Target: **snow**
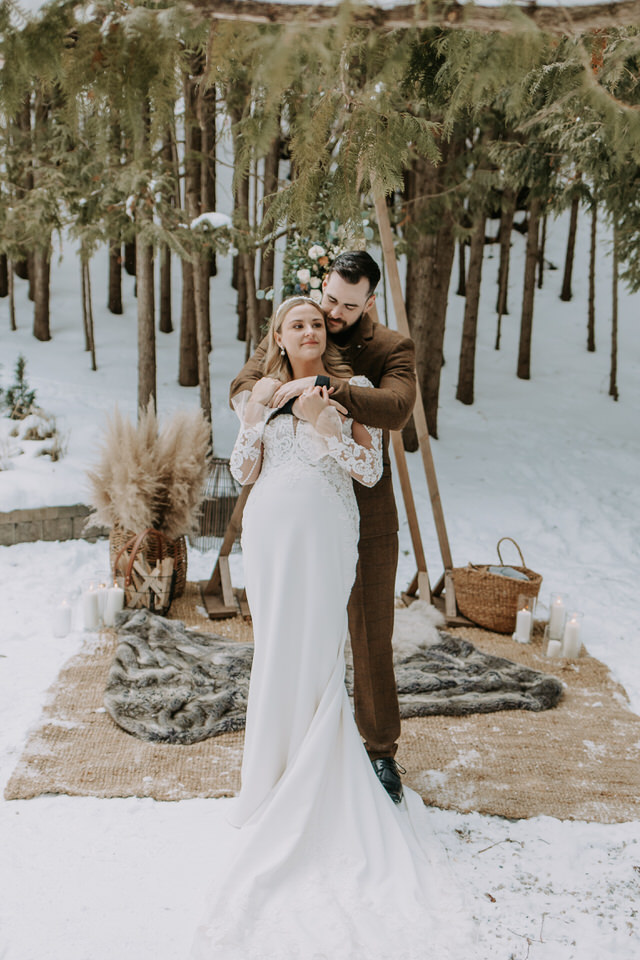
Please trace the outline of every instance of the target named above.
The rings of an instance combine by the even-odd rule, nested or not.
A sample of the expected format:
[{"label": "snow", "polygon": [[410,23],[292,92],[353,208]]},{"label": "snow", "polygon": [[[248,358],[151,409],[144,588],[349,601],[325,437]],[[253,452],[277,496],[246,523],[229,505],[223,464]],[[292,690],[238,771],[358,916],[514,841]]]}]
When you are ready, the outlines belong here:
[{"label": "snow", "polygon": [[212,229],[216,229],[224,227],[232,227],[232,219],[228,215],[214,211],[209,211],[202,214],[192,220],[190,226],[192,230],[200,226]]},{"label": "snow", "polygon": [[[495,562],[498,538],[511,535],[521,545],[527,564],[544,576],[541,601],[547,605],[550,591],[566,591],[573,608],[583,611],[586,644],[627,688],[634,711],[640,714],[640,659],[636,655],[637,572],[640,567],[639,455],[640,341],[636,331],[637,298],[623,294],[620,303],[619,403],[608,397],[610,264],[605,237],[599,253],[597,304],[597,353],[586,353],[586,299],[587,229],[578,238],[572,302],[559,302],[560,273],[549,271],[536,299],[531,381],[515,377],[524,238],[514,232],[510,315],[504,318],[502,350],[494,351],[496,247],[487,246],[477,352],[476,403],[468,408],[454,400],[463,303],[452,291],[445,346],[438,439],[432,446],[454,563]],[[185,956],[202,908],[225,801],[201,800],[161,803],[146,799],[107,800],[48,796],[1,803],[0,956],[5,960],[162,960]],[[429,809],[429,826],[448,851],[453,869],[479,918],[483,941],[474,952],[474,960],[632,960],[640,951],[636,910],[640,881],[640,824],[600,825],[543,818],[515,821]],[[93,269],[98,371],[92,372],[83,345],[79,299],[79,271],[72,245],[66,245],[52,272],[52,341],[41,344],[30,335],[32,310],[22,281],[16,281],[18,331],[9,331],[7,300],[0,301],[0,385],[9,386],[18,354],[27,357],[27,378],[43,410],[55,416],[66,437],[67,455],[57,463],[29,452],[9,458],[14,469],[0,471],[0,510],[86,501],[85,471],[95,454],[106,414],[115,404],[133,417],[136,404],[136,312],[132,278],[124,279],[125,315],[115,318],[104,309],[106,255],[97,256]],[[77,619],[69,636],[55,639],[51,629],[51,610],[63,594],[77,598],[84,577],[108,566],[108,544],[73,541],[0,547],[0,607],[4,626],[0,642],[0,784],[4,787],[39,716],[47,690],[63,664],[87,640]],[[229,283],[229,259],[218,257],[220,274],[212,281],[214,434],[216,455],[229,455],[236,424],[226,400],[229,379],[242,363],[244,346],[235,339],[234,294]],[[198,391],[177,386],[178,333],[157,335],[159,415],[198,404]],[[412,454],[409,463],[431,579],[437,580],[441,567],[420,456]],[[415,572],[407,524],[402,519],[398,588],[403,588]],[[547,257],[561,266],[567,223],[549,224]],[[190,576],[198,580],[209,575],[216,555],[189,552]],[[232,576],[241,583],[241,557],[232,555]],[[504,562],[519,562],[514,547],[505,542]],[[438,957],[442,943],[425,947],[425,957]],[[179,283],[174,286],[175,317],[179,317]]]}]

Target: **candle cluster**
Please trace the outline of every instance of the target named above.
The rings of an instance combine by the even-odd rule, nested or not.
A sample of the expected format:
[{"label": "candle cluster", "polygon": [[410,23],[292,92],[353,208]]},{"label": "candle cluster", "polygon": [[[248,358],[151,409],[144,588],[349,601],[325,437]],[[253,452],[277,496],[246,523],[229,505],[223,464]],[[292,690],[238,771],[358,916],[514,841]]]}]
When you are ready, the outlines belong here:
[{"label": "candle cluster", "polygon": [[[116,614],[124,608],[125,593],[115,580],[110,584],[111,579],[110,575],[98,575],[84,582],[77,606],[77,618],[84,630],[96,630],[103,626],[110,627],[115,625]],[[53,611],[53,634],[57,637],[64,637],[71,631],[74,617],[74,608],[72,602],[65,596]]]},{"label": "candle cluster", "polygon": [[547,652],[548,657],[557,657],[576,658],[580,655],[582,647],[581,633],[582,613],[578,611],[568,612],[565,594],[551,594],[549,622],[545,632],[548,639]]}]

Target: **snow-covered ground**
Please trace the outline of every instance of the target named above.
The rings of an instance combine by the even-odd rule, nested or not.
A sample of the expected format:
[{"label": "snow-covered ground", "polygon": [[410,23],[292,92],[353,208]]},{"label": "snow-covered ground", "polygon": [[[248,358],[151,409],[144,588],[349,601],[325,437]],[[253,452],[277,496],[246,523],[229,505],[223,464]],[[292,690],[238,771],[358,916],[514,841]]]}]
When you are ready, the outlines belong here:
[{"label": "snow-covered ground", "polygon": [[[586,353],[586,230],[579,236],[572,303],[558,301],[561,273],[549,271],[536,303],[531,382],[515,378],[524,238],[515,233],[509,317],[505,317],[501,352],[493,351],[496,256],[487,246],[477,357],[476,403],[468,408],[454,401],[463,301],[452,293],[445,348],[438,440],[433,449],[454,563],[492,562],[499,537],[512,536],[521,544],[527,564],[544,575],[541,600],[546,605],[551,590],[568,593],[572,607],[584,613],[584,639],[591,653],[605,661],[627,689],[635,712],[640,712],[640,660],[636,657],[640,520],[638,497],[640,368],[637,297],[622,296],[618,404],[608,396],[610,262],[603,242],[598,274],[597,353]],[[5,802],[0,807],[0,959],[5,960],[162,960],[185,956],[206,889],[208,865],[216,855],[216,801],[155,802],[147,799],[102,800],[61,797]],[[516,822],[430,810],[431,829],[446,846],[459,881],[470,895],[486,942],[474,952],[473,960],[604,960],[631,960],[640,954],[640,929],[636,915],[640,882],[640,824],[606,826],[541,818]],[[30,336],[32,309],[22,282],[17,280],[17,332],[9,332],[7,300],[0,301],[0,386],[9,386],[18,354],[27,358],[27,376],[41,406],[56,417],[67,439],[67,457],[55,464],[28,451],[10,460],[14,468],[0,472],[0,510],[86,501],[85,469],[94,457],[105,415],[116,402],[133,416],[136,400],[136,315],[132,278],[125,278],[126,314],[118,319],[105,311],[105,257],[96,258],[94,278],[98,371],[92,373],[83,345],[79,299],[79,269],[69,244],[53,270],[52,342],[40,344]],[[51,612],[60,595],[77,595],[85,576],[108,566],[108,544],[74,541],[0,547],[0,683],[0,784],[4,787],[43,704],[45,691],[83,639],[79,629],[62,639],[52,637]],[[226,403],[228,381],[242,363],[244,345],[237,342],[228,263],[221,259],[219,276],[212,281],[214,430],[216,455],[229,455],[236,422]],[[157,336],[159,414],[198,403],[198,391],[176,385],[178,333]],[[408,457],[432,581],[439,577],[441,566],[419,455]],[[406,521],[402,521],[398,587],[403,589],[415,571]],[[567,227],[565,222],[549,226],[548,258],[561,267]],[[215,555],[189,552],[190,576],[207,577]],[[425,959],[439,956],[442,944],[425,945]],[[241,557],[233,556],[233,577],[241,583]],[[0,420],[0,445],[9,427]],[[179,294],[175,287],[175,316],[179,318]],[[505,560],[517,560],[506,543]]]}]

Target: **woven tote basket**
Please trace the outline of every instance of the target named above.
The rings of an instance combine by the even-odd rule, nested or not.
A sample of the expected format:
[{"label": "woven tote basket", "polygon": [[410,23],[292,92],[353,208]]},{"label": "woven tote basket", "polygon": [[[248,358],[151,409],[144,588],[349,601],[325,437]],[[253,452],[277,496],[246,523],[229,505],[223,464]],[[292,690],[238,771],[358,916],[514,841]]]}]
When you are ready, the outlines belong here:
[{"label": "woven tote basket", "polygon": [[[174,597],[179,597],[183,595],[186,587],[187,573],[187,546],[185,537],[181,537],[175,540],[166,540],[168,553],[173,556],[176,575],[174,590]],[[113,570],[116,557],[122,549],[136,534],[117,525],[111,529],[109,536],[110,565]],[[143,544],[143,553],[145,561],[152,567],[159,559],[157,541],[149,539]]]},{"label": "woven tote basket", "polygon": [[522,595],[537,598],[543,577],[527,567],[518,543],[510,537],[504,537],[496,544],[500,564],[504,563],[501,556],[500,547],[504,540],[509,540],[516,546],[522,562],[521,566],[511,565],[517,570],[525,574],[529,579],[525,581],[488,572],[488,567],[494,564],[480,565],[470,564],[466,567],[452,569],[457,607],[461,614],[480,626],[498,633],[513,633],[516,621],[518,597]]}]

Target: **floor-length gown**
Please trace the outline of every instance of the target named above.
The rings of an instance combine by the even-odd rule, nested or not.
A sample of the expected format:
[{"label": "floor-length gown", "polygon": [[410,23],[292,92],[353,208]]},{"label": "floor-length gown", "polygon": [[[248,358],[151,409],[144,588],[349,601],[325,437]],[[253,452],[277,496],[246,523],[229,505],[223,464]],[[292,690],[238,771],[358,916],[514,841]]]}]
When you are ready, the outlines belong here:
[{"label": "floor-length gown", "polygon": [[[381,433],[371,429],[372,450],[361,447],[352,440],[349,420],[323,434],[291,415],[266,415],[258,425],[241,427],[231,460],[233,472],[243,481],[261,472],[245,506],[242,541],[245,582],[254,628],[254,656],[249,697],[240,795],[229,802],[228,819],[236,829],[226,864],[214,867],[214,886],[206,920],[196,934],[192,956],[198,960],[435,960],[472,956],[455,950],[454,940],[462,935],[460,892],[453,889],[443,849],[421,849],[426,814],[420,797],[406,788],[404,801],[396,807],[376,777],[359,735],[344,684],[347,607],[357,562],[358,514],[351,477],[372,485],[381,472]],[[369,382],[357,376],[351,381],[359,386]]]}]

